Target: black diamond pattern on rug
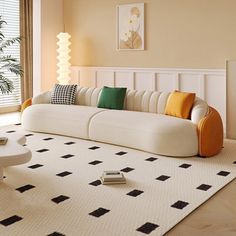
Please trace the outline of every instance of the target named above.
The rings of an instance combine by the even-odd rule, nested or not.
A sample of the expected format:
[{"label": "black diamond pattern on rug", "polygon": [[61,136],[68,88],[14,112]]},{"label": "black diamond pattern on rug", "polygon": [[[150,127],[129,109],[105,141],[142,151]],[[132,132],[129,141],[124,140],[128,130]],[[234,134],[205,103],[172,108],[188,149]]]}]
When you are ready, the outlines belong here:
[{"label": "black diamond pattern on rug", "polygon": [[109,212],[110,210],[103,208],[98,208],[98,209],[88,214],[95,217],[99,217]]},{"label": "black diamond pattern on rug", "polygon": [[49,149],[40,149],[35,152],[37,152],[41,153],[49,151]]},{"label": "black diamond pattern on rug", "polygon": [[206,191],[212,187],[211,185],[203,184],[202,184],[196,188],[200,190]]},{"label": "black diamond pattern on rug", "polygon": [[236,164],[236,161],[234,161],[233,164]]},{"label": "black diamond pattern on rug", "polygon": [[29,137],[35,135],[33,134],[29,133],[31,134],[26,134],[25,137]]},{"label": "black diamond pattern on rug", "polygon": [[49,141],[55,139],[53,138],[50,137],[42,139],[45,141]]},{"label": "black diamond pattern on rug", "polygon": [[221,171],[217,173],[217,175],[224,176],[226,176],[230,174],[230,172],[225,171]]},{"label": "black diamond pattern on rug", "polygon": [[88,163],[88,164],[92,165],[96,165],[102,163],[102,161],[96,160],[93,161]]},{"label": "black diamond pattern on rug", "polygon": [[154,161],[158,159],[158,158],[151,157],[144,160],[152,162]]},{"label": "black diamond pattern on rug", "polygon": [[43,166],[42,164],[36,164],[34,165],[28,166],[28,168],[35,169],[39,168]]},{"label": "black diamond pattern on rug", "polygon": [[127,154],[127,152],[121,151],[115,154],[121,156]]},{"label": "black diamond pattern on rug", "polygon": [[91,146],[93,147],[89,147],[88,149],[93,150],[99,149],[101,147],[95,146]]},{"label": "black diamond pattern on rug", "polygon": [[88,184],[93,186],[97,186],[101,185],[101,181],[100,180],[96,180]]},{"label": "black diamond pattern on rug", "polygon": [[184,208],[188,205],[190,204],[188,202],[180,201],[180,200],[176,202],[172,205],[171,206],[171,207],[179,209],[183,209]]},{"label": "black diamond pattern on rug", "polygon": [[71,172],[66,171],[56,174],[57,176],[64,177],[69,175],[73,173]]},{"label": "black diamond pattern on rug", "polygon": [[55,231],[55,232],[52,233],[46,236],[66,236],[66,235]]},{"label": "black diamond pattern on rug", "polygon": [[60,157],[66,159],[73,157],[75,156],[71,154],[67,154]]},{"label": "black diamond pattern on rug", "polygon": [[187,164],[185,163],[179,166],[181,168],[185,168],[186,169],[192,166],[190,165],[192,164]]},{"label": "black diamond pattern on rug", "polygon": [[148,234],[149,234],[158,227],[159,227],[159,225],[152,223],[148,222],[146,223],[137,229],[136,230],[143,233]]},{"label": "black diamond pattern on rug", "polygon": [[170,176],[162,175],[158,177],[157,176],[156,180],[164,181],[170,178]]},{"label": "black diamond pattern on rug", "polygon": [[72,141],[64,143],[66,145],[71,145],[76,143]]},{"label": "black diamond pattern on rug", "polygon": [[56,197],[50,200],[58,204],[70,198],[67,196],[61,195],[57,197]]},{"label": "black diamond pattern on rug", "polygon": [[3,226],[8,226],[17,222],[23,219],[22,217],[15,215],[10,217],[0,221],[0,224],[5,225]]},{"label": "black diamond pattern on rug", "polygon": [[135,169],[133,168],[127,167],[120,170],[121,171],[127,173],[133,171]]},{"label": "black diamond pattern on rug", "polygon": [[26,185],[15,189],[18,191],[21,193],[22,193],[29,190],[33,188],[35,188],[35,186],[28,184]]},{"label": "black diamond pattern on rug", "polygon": [[21,125],[21,123],[17,123],[14,125],[19,126]]},{"label": "black diamond pattern on rug", "polygon": [[135,190],[130,191],[132,192],[127,193],[127,195],[134,197],[136,197],[143,193],[143,191],[135,189]]},{"label": "black diamond pattern on rug", "polygon": [[6,133],[13,133],[17,131],[14,130],[8,130],[10,131],[6,131]]}]

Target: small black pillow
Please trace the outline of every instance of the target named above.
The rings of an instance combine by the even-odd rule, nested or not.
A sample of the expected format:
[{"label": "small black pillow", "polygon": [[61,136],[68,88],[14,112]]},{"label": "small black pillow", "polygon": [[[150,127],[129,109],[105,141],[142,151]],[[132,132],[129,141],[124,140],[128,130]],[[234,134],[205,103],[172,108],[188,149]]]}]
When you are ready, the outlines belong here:
[{"label": "small black pillow", "polygon": [[70,105],[75,103],[75,98],[77,87],[77,85],[65,85],[55,84],[53,91],[52,90],[51,101],[49,101],[53,104],[63,104]]}]

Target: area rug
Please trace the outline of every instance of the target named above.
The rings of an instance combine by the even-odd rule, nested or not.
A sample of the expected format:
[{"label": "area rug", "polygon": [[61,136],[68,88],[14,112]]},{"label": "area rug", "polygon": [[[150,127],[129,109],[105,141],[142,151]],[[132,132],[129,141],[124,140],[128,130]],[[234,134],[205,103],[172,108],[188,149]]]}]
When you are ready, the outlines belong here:
[{"label": "area rug", "polygon": [[[51,235],[60,236],[64,235],[71,236],[110,236],[163,235],[213,195],[236,177],[236,142],[226,140],[222,151],[219,155],[209,158],[192,157],[188,158],[176,158],[156,155],[127,148],[67,137],[25,131],[20,124],[0,128],[0,132],[9,134],[20,133],[27,136],[27,147],[31,149],[33,157],[30,162],[23,165],[9,167],[4,169],[5,178],[0,185],[0,235],[8,236],[36,236]],[[103,170],[122,170],[128,183],[119,185],[102,185],[99,178]]]}]

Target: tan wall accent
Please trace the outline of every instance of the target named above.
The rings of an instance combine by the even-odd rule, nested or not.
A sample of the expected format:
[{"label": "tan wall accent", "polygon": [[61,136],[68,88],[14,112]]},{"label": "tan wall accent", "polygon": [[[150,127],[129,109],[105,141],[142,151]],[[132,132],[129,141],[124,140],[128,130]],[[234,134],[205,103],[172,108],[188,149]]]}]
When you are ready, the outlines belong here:
[{"label": "tan wall accent", "polygon": [[236,60],[230,60],[232,61],[227,61],[227,94],[226,100],[227,100],[226,118],[227,116],[226,125],[227,123],[226,130],[226,137],[232,139],[236,139],[236,91],[235,93],[236,85]]},{"label": "tan wall accent", "polygon": [[[101,0],[97,1],[91,0],[64,0],[64,12],[66,29],[72,36],[72,59],[71,61],[72,65],[111,66],[144,67],[166,67],[171,68],[175,67],[190,68],[225,68],[225,59],[235,58],[236,54],[236,13],[235,15],[236,4],[236,0],[128,0]],[[146,15],[146,32],[145,34],[146,46],[146,51],[124,52],[116,51],[116,4],[144,2]]]},{"label": "tan wall accent", "polygon": [[41,0],[41,91],[46,91],[52,88],[57,81],[56,78],[57,74],[56,72],[57,68],[56,63],[57,65],[57,53],[56,36],[59,32],[63,31],[63,0]]}]

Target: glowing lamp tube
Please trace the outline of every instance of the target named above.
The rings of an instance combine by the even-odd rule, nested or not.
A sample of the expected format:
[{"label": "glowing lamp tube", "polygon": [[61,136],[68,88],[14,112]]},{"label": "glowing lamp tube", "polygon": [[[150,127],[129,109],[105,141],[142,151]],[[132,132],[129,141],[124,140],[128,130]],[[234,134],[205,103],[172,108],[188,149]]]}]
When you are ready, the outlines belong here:
[{"label": "glowing lamp tube", "polygon": [[64,85],[69,84],[70,76],[70,65],[71,67],[70,61],[69,63],[70,58],[69,54],[71,50],[69,48],[70,44],[71,44],[69,40],[72,37],[67,33],[62,32],[57,35],[58,40],[57,44],[58,46],[57,53],[58,51],[58,55],[57,57],[58,61],[57,65],[58,67],[57,74],[58,72],[57,80],[60,82],[58,83]]}]

